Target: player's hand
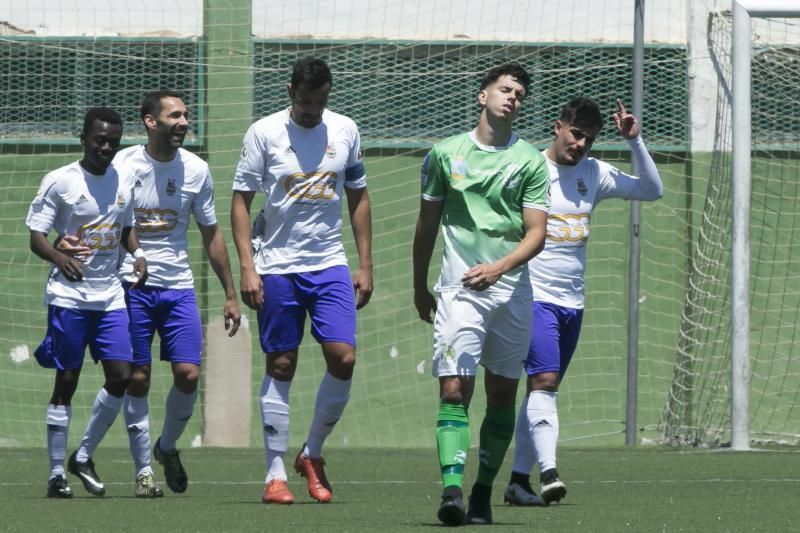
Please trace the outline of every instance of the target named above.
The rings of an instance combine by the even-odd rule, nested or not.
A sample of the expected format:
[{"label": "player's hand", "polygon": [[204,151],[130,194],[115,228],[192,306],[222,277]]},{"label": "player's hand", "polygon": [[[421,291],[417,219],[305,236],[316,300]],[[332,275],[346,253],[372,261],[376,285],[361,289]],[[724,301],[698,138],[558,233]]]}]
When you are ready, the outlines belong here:
[{"label": "player's hand", "polygon": [[77,236],[71,235],[63,235],[58,237],[54,243],[54,247],[61,253],[85,263],[87,261],[91,251],[89,247],[82,245],[80,240]]},{"label": "player's hand", "polygon": [[615,125],[619,133],[627,140],[634,139],[640,135],[640,129],[638,121],[635,115],[628,113],[622,103],[621,99],[617,98],[618,112],[612,114]]},{"label": "player's hand", "polygon": [[431,324],[433,323],[433,317],[437,309],[436,300],[432,294],[426,289],[422,290],[414,290],[414,303],[420,319]]},{"label": "player's hand", "polygon": [[461,280],[464,288],[477,291],[483,291],[494,285],[499,280],[503,273],[501,269],[494,263],[488,264],[479,264],[469,269],[463,276]]},{"label": "player's hand", "polygon": [[239,305],[235,297],[227,299],[223,310],[225,331],[228,331],[228,336],[233,337],[239,329],[241,322],[241,315]]},{"label": "player's hand", "polygon": [[73,257],[66,255],[60,254],[56,262],[57,267],[67,280],[74,282],[82,281],[83,277],[83,263],[79,260]]},{"label": "player's hand", "polygon": [[259,275],[252,269],[242,272],[240,283],[240,294],[244,303],[250,308],[256,310],[260,309],[263,304],[263,284]]},{"label": "player's hand", "polygon": [[140,257],[134,260],[133,271],[131,278],[133,282],[131,288],[137,289],[143,287],[148,276],[148,269],[146,260],[144,257]]},{"label": "player's hand", "polygon": [[367,305],[373,292],[373,278],[371,269],[358,269],[354,274],[352,280],[353,286],[357,300],[356,301],[356,309],[360,309]]}]

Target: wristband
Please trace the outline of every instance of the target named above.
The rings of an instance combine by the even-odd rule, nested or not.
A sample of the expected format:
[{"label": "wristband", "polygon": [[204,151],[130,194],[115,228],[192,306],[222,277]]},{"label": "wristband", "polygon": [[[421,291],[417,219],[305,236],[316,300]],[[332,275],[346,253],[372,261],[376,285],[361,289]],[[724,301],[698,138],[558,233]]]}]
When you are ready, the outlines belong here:
[{"label": "wristband", "polygon": [[132,254],[135,259],[144,258],[145,258],[145,254],[142,248],[137,248]]}]

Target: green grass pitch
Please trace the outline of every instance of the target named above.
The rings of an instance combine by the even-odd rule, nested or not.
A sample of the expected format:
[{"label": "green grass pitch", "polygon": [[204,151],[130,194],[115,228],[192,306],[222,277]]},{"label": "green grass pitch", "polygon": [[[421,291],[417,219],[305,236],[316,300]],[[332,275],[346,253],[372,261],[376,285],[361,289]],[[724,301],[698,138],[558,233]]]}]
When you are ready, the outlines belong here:
[{"label": "green grass pitch", "polygon": [[[100,500],[87,495],[74,477],[70,481],[76,496],[71,502],[45,499],[47,468],[43,415],[53,376],[27,361],[16,364],[7,355],[20,342],[35,346],[45,329],[41,292],[47,268],[28,253],[24,214],[43,172],[75,158],[58,152],[44,157],[0,156],[1,232],[7,237],[0,249],[0,308],[5,319],[0,352],[0,531],[293,531],[415,531],[439,529],[435,514],[441,490],[433,440],[436,386],[427,369],[419,373],[418,363],[430,357],[430,329],[415,318],[410,296],[410,244],[417,207],[419,155],[367,158],[375,228],[376,294],[359,321],[361,346],[351,404],[325,450],[336,498],[329,506],[312,503],[299,476],[289,475],[297,503],[291,507],[265,506],[260,501],[264,471],[258,413],[252,414],[250,450],[189,449],[189,440],[200,431],[201,417],[195,417],[181,442],[192,485],[185,495],[168,494],[155,502],[133,498],[133,472],[120,417],[95,456],[100,474],[108,485],[108,496]],[[763,452],[697,451],[678,452],[660,448],[620,448],[624,435],[624,257],[628,208],[625,202],[608,202],[597,210],[589,261],[588,309],[582,342],[559,398],[563,444],[559,468],[570,491],[562,504],[543,509],[510,508],[502,504],[502,491],[508,476],[510,454],[495,486],[493,501],[497,529],[510,532],[799,531],[800,519],[795,509],[800,472],[795,448]],[[639,390],[639,423],[642,437],[658,437],[656,429],[670,381],[684,288],[686,237],[696,231],[704,186],[687,178],[686,164],[678,158],[659,165],[668,192],[663,200],[647,207],[643,270],[651,276],[642,280],[647,303],[643,306]],[[308,426],[322,365],[317,345],[307,341],[301,349],[302,368],[294,385],[291,445],[297,448]],[[88,365],[75,400],[76,414],[71,426],[70,451],[76,445],[100,380],[95,367]],[[150,413],[156,432],[163,418],[163,396],[170,383],[163,365],[159,365]],[[219,177],[218,212],[228,238],[229,183]],[[254,338],[252,396],[259,390],[263,360]],[[479,396],[471,408],[476,420],[483,414]],[[476,456],[472,450],[467,475],[475,475]],[[196,244],[193,249],[194,265],[202,264]],[[704,175],[697,160],[693,172]]]},{"label": "green grass pitch", "polygon": [[[182,454],[191,480],[189,490],[180,496],[170,493],[156,464],[156,474],[166,493],[160,500],[143,500],[134,498],[132,465],[126,449],[100,447],[95,457],[100,474],[108,487],[104,499],[89,495],[73,475],[69,480],[76,497],[67,501],[46,499],[47,455],[43,449],[0,449],[0,530],[25,532],[51,530],[64,531],[232,532],[245,531],[293,532],[356,531],[440,531],[436,513],[441,488],[434,450],[356,448],[327,450],[328,472],[335,492],[331,504],[317,504],[306,494],[304,480],[292,472],[288,480],[297,502],[291,506],[264,505],[260,500],[263,484],[263,454],[259,449],[189,449]],[[746,452],[714,451],[675,452],[662,449],[567,449],[561,453],[560,469],[569,491],[562,503],[545,508],[513,508],[502,503],[502,492],[508,477],[508,463],[498,477],[493,494],[494,530],[508,532],[695,532],[798,531],[800,519],[796,509],[796,495],[800,486],[800,464],[796,452],[778,451]],[[467,478],[475,472],[477,456],[473,448],[467,467]]]}]

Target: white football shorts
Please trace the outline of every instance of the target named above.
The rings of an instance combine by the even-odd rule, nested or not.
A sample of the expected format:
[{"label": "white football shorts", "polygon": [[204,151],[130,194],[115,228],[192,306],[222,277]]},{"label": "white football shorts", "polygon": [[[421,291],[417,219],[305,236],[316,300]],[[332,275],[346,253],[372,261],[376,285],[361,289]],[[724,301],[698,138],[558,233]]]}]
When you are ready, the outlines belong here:
[{"label": "white football shorts", "polygon": [[530,293],[501,294],[471,291],[466,289],[441,290],[437,302],[437,309],[434,322],[434,340],[432,373],[434,377],[461,376],[476,376],[479,363],[494,374],[511,379],[519,379],[528,353],[531,335],[532,309]]}]

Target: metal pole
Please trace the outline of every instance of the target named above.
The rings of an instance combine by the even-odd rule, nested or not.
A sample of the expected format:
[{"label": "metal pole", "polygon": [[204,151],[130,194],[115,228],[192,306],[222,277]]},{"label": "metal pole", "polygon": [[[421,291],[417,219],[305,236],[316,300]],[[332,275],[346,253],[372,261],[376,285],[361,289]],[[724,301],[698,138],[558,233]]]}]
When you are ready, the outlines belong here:
[{"label": "metal pole", "polygon": [[[638,359],[640,270],[640,247],[641,209],[640,202],[633,200],[630,205],[629,236],[628,318],[627,323],[627,379],[625,441],[626,445],[637,445]],[[645,0],[636,0],[634,16],[634,40],[632,69],[633,73],[632,101],[633,112],[640,121],[640,126],[643,126],[643,79],[644,57],[644,20]],[[639,171],[633,158],[633,175],[638,175]]]},{"label": "metal pole", "polygon": [[735,450],[749,450],[749,382],[750,372],[749,349],[749,306],[750,252],[749,229],[751,178],[750,174],[751,164],[751,69],[750,14],[737,0],[733,1],[732,56],[732,236],[732,255],[731,259],[732,281],[731,416],[731,448]]}]

